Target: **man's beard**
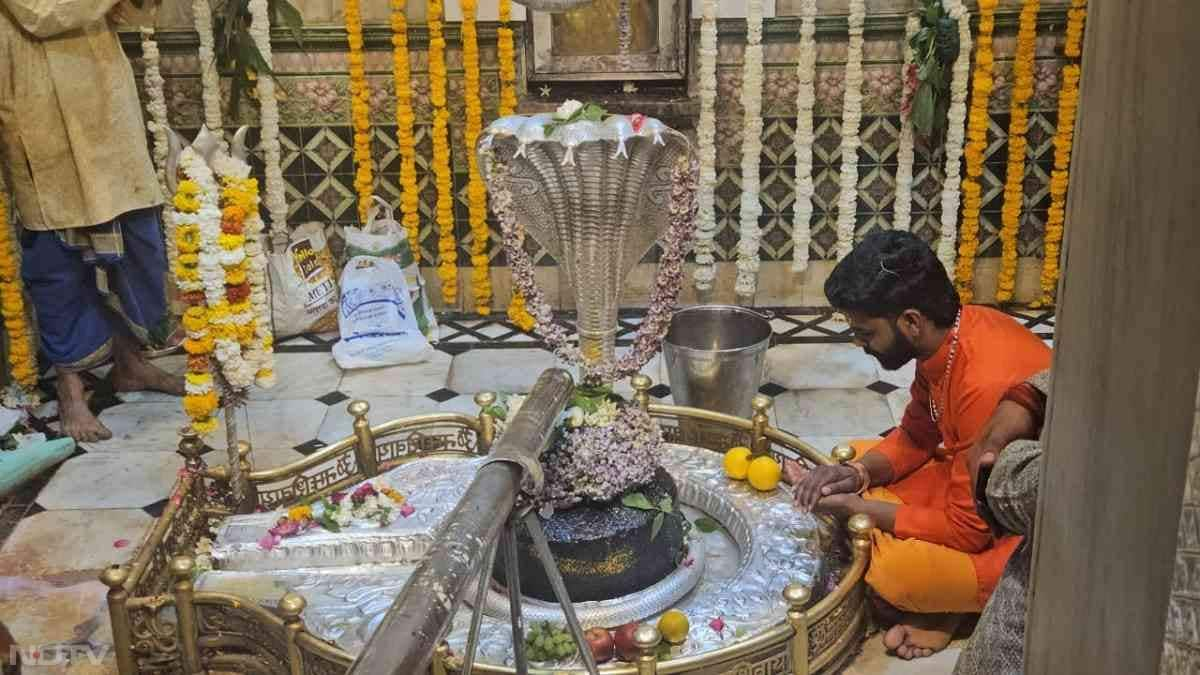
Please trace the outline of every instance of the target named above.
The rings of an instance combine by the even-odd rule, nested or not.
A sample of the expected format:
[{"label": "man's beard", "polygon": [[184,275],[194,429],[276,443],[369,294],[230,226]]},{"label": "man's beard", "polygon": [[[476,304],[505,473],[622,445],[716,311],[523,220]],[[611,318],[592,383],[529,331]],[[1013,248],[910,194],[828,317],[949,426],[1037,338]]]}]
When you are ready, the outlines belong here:
[{"label": "man's beard", "polygon": [[865,347],[864,350],[876,359],[885,370],[894,371],[899,369],[918,356],[915,346],[893,325],[893,343],[885,352],[878,352]]}]

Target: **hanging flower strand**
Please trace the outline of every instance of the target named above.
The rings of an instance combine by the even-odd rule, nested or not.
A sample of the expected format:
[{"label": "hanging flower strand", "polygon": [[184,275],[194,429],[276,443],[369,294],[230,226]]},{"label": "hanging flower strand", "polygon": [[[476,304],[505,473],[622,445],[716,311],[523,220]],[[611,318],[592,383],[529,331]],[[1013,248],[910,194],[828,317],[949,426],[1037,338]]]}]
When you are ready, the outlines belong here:
[{"label": "hanging flower strand", "polygon": [[1065,209],[1075,122],[1078,110],[1081,73],[1080,56],[1086,16],[1087,0],[1074,0],[1068,11],[1066,35],[1065,56],[1072,61],[1063,66],[1061,88],[1059,93],[1057,126],[1054,140],[1055,160],[1050,182],[1051,203],[1048,210],[1045,235],[1043,268],[1041,274],[1041,297],[1032,304],[1036,307],[1047,306],[1053,304],[1059,276],[1059,262],[1065,222]]},{"label": "hanging flower strand", "polygon": [[693,273],[695,288],[700,291],[711,290],[716,275],[714,249],[714,241],[717,227],[714,205],[714,193],[716,182],[715,157],[715,103],[717,90],[716,75],[718,0],[703,0],[700,41],[698,48],[700,113],[697,128],[697,141],[699,161],[698,202],[697,225],[694,252],[696,267]]},{"label": "hanging flower strand", "polygon": [[968,126],[968,141],[964,151],[966,163],[966,176],[963,181],[963,216],[959,236],[959,256],[956,267],[955,281],[961,301],[965,304],[973,301],[974,283],[974,265],[978,250],[978,235],[980,212],[982,205],[982,186],[980,180],[984,164],[989,120],[989,102],[994,85],[993,72],[994,61],[993,44],[994,16],[998,0],[980,0],[979,5],[980,16],[975,57],[975,67]]},{"label": "hanging flower strand", "polygon": [[432,137],[433,153],[433,166],[437,191],[436,218],[439,233],[438,248],[438,275],[442,283],[442,298],[447,305],[453,306],[457,299],[457,246],[454,236],[453,201],[448,134],[449,113],[446,106],[447,76],[445,57],[446,44],[443,32],[443,0],[427,0],[427,22],[429,34],[429,55],[430,100],[433,113]]},{"label": "hanging flower strand", "polygon": [[390,16],[393,50],[393,76],[396,99],[397,146],[400,157],[400,174],[399,179],[401,191],[400,207],[403,225],[408,237],[410,249],[415,259],[420,261],[419,192],[416,180],[416,158],[414,126],[415,120],[412,104],[411,68],[409,59],[406,10],[407,0],[391,0],[391,12]]},{"label": "hanging flower strand", "polygon": [[858,166],[857,153],[862,141],[859,136],[862,112],[863,58],[863,29],[866,12],[864,0],[850,0],[849,29],[849,41],[845,79],[845,92],[843,100],[840,187],[836,230],[837,234],[837,259],[842,259],[852,250],[855,235],[858,180]]},{"label": "hanging flower strand", "polygon": [[1028,122],[1028,103],[1034,92],[1034,63],[1036,44],[1037,17],[1040,7],[1040,0],[1024,0],[1020,17],[1014,73],[1008,143],[1008,162],[1002,210],[1002,224],[1000,235],[1002,246],[1001,261],[996,298],[997,302],[1010,302],[1014,295],[1017,266],[1017,238],[1024,198],[1024,185]]},{"label": "hanging flower strand", "polygon": [[148,98],[147,109],[149,119],[147,126],[153,138],[153,158],[160,189],[165,197],[169,191],[165,173],[167,156],[169,151],[168,142],[168,131],[169,125],[165,100],[164,83],[160,66],[160,53],[154,37],[155,32],[153,27],[141,27],[141,43],[145,65],[144,84]]},{"label": "hanging flower strand", "polygon": [[971,52],[972,47],[969,15],[963,0],[947,0],[949,16],[956,21],[959,33],[959,52],[953,66],[946,134],[944,179],[941,194],[941,238],[938,244],[938,257],[949,274],[954,272],[961,183],[960,167],[965,140],[966,104],[968,89]]},{"label": "hanging flower strand", "polygon": [[461,0],[463,15],[461,27],[464,70],[464,86],[466,115],[464,135],[465,149],[468,160],[468,215],[471,232],[472,294],[477,314],[490,315],[492,293],[490,279],[488,248],[490,237],[487,221],[487,191],[480,173],[475,145],[482,128],[482,111],[479,54],[476,24],[477,0]]},{"label": "hanging flower strand", "polygon": [[[276,95],[276,79],[269,77],[256,77],[257,98],[260,106],[261,132],[260,144],[265,168],[265,202],[271,226],[280,231],[286,230],[288,213],[285,184],[282,175],[278,101]],[[273,57],[270,40],[270,28],[269,5],[267,0],[250,0],[249,7],[252,19],[250,34],[267,67],[273,67]]]},{"label": "hanging flower strand", "polygon": [[893,229],[901,231],[911,231],[912,186],[915,157],[915,139],[914,124],[911,113],[918,82],[914,51],[911,43],[913,38],[920,29],[920,19],[916,14],[910,14],[906,23],[906,30],[904,42],[904,62],[901,72],[903,83],[903,97],[901,105],[901,124],[897,156],[897,165]]},{"label": "hanging flower strand", "polygon": [[350,99],[354,132],[354,155],[356,170],[354,183],[358,198],[357,209],[360,222],[366,224],[373,191],[373,163],[371,155],[371,129],[369,115],[369,86],[365,78],[365,59],[360,4],[360,0],[344,0],[344,16],[349,48]]},{"label": "hanging flower strand", "polygon": [[760,262],[760,249],[761,229],[758,221],[762,211],[759,199],[760,183],[761,140],[763,121],[761,113],[763,74],[763,48],[762,43],[763,13],[762,0],[747,0],[747,42],[745,50],[741,101],[744,109],[742,159],[742,188],[740,202],[740,233],[735,290],[741,302],[751,302],[756,291]]},{"label": "hanging flower strand", "polygon": [[195,24],[199,40],[199,49],[198,53],[201,71],[202,97],[205,125],[211,130],[219,133],[222,129],[222,120],[220,104],[220,82],[215,58],[213,24],[209,0],[193,0],[192,5]]},{"label": "hanging flower strand", "polygon": [[5,186],[0,182],[0,315],[3,319],[8,342],[8,362],[13,381],[23,390],[23,399],[32,394],[38,376],[32,340],[27,319],[23,293],[24,288],[19,269],[20,262],[12,227],[9,221],[9,211]]},{"label": "hanging flower strand", "polygon": [[[516,87],[516,73],[514,35],[510,25],[512,9],[512,0],[499,0],[499,26],[497,30],[497,49],[499,65],[500,94],[498,104],[499,116],[504,117],[515,113],[517,104]],[[522,330],[529,332],[535,325],[534,319],[527,310],[523,293],[513,287],[507,311],[508,320]]]},{"label": "hanging flower strand", "polygon": [[813,112],[815,101],[815,81],[816,49],[815,38],[816,0],[803,0],[801,6],[802,25],[800,31],[800,43],[797,70],[798,79],[796,132],[794,138],[796,195],[794,204],[792,272],[802,272],[808,268],[814,188],[812,157],[812,146],[814,141]]}]

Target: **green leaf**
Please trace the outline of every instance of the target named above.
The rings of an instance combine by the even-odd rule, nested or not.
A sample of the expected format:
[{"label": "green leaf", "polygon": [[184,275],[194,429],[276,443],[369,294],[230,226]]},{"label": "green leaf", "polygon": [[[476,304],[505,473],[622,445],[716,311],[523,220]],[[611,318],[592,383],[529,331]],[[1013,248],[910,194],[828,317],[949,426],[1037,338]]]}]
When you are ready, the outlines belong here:
[{"label": "green leaf", "polygon": [[495,418],[503,421],[507,421],[507,409],[505,406],[498,404],[493,404],[483,409],[483,412]]},{"label": "green leaf", "polygon": [[303,47],[303,17],[300,11],[287,0],[271,0],[270,7],[271,15],[275,17],[275,23],[284,25],[289,28],[294,38],[301,47]]},{"label": "green leaf", "polygon": [[652,511],[656,509],[653,503],[643,494],[639,492],[635,492],[625,495],[622,499],[622,504],[627,507],[642,510]]},{"label": "green leaf", "polygon": [[601,122],[608,113],[605,109],[595,104],[589,103],[584,106],[578,113],[578,118],[582,120],[596,122]]},{"label": "green leaf", "polygon": [[747,634],[747,629],[740,627],[734,630],[734,638],[741,638]]},{"label": "green leaf", "polygon": [[941,10],[940,3],[936,2],[928,2],[926,6],[925,19],[924,18],[925,23],[935,25],[938,21]]},{"label": "green leaf", "polygon": [[666,513],[659,512],[655,517],[652,524],[651,536],[650,538],[652,542],[657,536],[663,524]]},{"label": "green leaf", "polygon": [[935,111],[934,88],[926,83],[922,83],[918,89],[913,102],[912,115],[914,128],[922,137],[928,137],[932,130]]},{"label": "green leaf", "polygon": [[340,532],[341,526],[331,518],[328,512],[323,512],[321,517],[318,521],[324,529],[335,533]]},{"label": "green leaf", "polygon": [[706,516],[694,520],[694,524],[698,530],[703,533],[711,533],[723,529],[720,523],[714,519]]},{"label": "green leaf", "polygon": [[674,510],[674,504],[672,498],[668,495],[662,498],[659,502],[658,507],[659,510],[665,513],[672,513]]},{"label": "green leaf", "polygon": [[577,394],[572,397],[571,406],[578,407],[583,410],[585,414],[591,414],[596,412],[602,399],[584,395]]}]

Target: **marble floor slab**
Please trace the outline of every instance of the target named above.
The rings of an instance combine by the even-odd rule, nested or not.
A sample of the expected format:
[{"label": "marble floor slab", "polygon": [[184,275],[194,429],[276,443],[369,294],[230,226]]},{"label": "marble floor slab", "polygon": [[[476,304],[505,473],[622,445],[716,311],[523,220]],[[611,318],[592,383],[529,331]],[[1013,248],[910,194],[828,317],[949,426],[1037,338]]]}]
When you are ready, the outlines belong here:
[{"label": "marble floor slab", "polygon": [[390,396],[424,395],[447,387],[447,381],[451,368],[452,357],[444,352],[436,351],[428,361],[422,363],[379,368],[350,370],[344,372],[339,390],[351,397],[370,401],[377,397]]},{"label": "marble floor slab", "polygon": [[37,498],[38,505],[47,510],[82,509],[141,509],[168,497],[183,466],[183,458],[174,452],[90,452],[66,461],[58,470]]},{"label": "marble floor slab", "polygon": [[870,390],[832,389],[815,390],[790,390],[774,399],[778,425],[783,429],[802,438],[808,436],[859,436],[868,438],[877,436],[894,425],[893,416],[884,397]]},{"label": "marble floor slab", "polygon": [[250,400],[314,399],[339,389],[343,374],[328,351],[315,353],[278,353],[274,355],[275,361],[276,385],[270,389],[251,388]]},{"label": "marble floor slab", "polygon": [[[177,397],[172,400],[152,401],[137,403],[123,403],[104,410],[97,417],[113,434],[112,439],[84,444],[89,453],[110,453],[117,454],[170,452],[178,448],[180,431],[190,423]],[[217,414],[221,421],[212,438],[225,438],[224,410]],[[241,409],[237,422],[242,429],[249,428],[245,409]]]},{"label": "marble floor slab", "polygon": [[848,344],[791,344],[774,347],[768,351],[768,379],[788,389],[828,389],[832,388],[855,389],[866,387],[880,379],[880,369],[875,359],[856,346]]},{"label": "marble floor slab", "polygon": [[154,518],[140,508],[123,509],[42,511],[22,520],[0,550],[0,590],[5,584],[6,577],[41,577],[81,570],[100,570],[111,564],[128,562]]},{"label": "marble floor slab", "polygon": [[555,366],[557,361],[552,352],[539,348],[516,348],[503,350],[485,349],[476,349],[457,355],[451,368],[448,388],[459,393],[474,393],[483,391],[504,392],[528,392],[544,370]]},{"label": "marble floor slab", "polygon": [[246,410],[249,421],[250,441],[253,447],[265,449],[282,448],[289,449],[315,438],[327,413],[340,408],[344,410],[345,405],[328,406],[318,400],[292,400],[249,401]]},{"label": "marble floor slab", "polygon": [[[411,396],[375,396],[367,399],[370,406],[367,419],[374,425],[401,417],[440,412],[442,408],[440,402],[423,395]],[[353,417],[343,404],[329,407],[314,437],[327,444],[336,442],[353,434]]]}]

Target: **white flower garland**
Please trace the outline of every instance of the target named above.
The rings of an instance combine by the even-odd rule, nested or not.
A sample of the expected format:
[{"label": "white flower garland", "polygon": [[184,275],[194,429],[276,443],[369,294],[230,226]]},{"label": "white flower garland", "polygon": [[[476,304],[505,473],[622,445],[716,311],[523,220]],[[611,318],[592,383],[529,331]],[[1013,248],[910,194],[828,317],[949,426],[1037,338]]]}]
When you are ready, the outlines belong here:
[{"label": "white flower garland", "polygon": [[866,12],[864,0],[850,0],[849,33],[842,122],[841,167],[837,225],[837,259],[842,259],[850,252],[854,244],[856,225],[856,206],[858,186],[858,164],[857,151],[861,144],[860,131],[862,113],[863,57],[863,29]]},{"label": "white flower garland", "polygon": [[756,290],[760,261],[759,255],[761,230],[758,220],[762,210],[759,200],[762,121],[763,49],[762,45],[763,13],[762,0],[747,0],[747,43],[745,48],[742,95],[741,99],[744,110],[744,131],[741,168],[742,172],[742,188],[740,204],[740,233],[735,291],[738,296],[745,298],[753,296]]},{"label": "white flower garland", "polygon": [[[274,78],[265,75],[257,78],[256,82],[261,120],[261,138],[260,145],[265,166],[265,186],[264,199],[272,227],[281,230],[285,230],[288,212],[285,187],[281,169],[281,152],[279,140],[279,117]],[[268,66],[273,67],[273,59],[270,41],[270,20],[267,0],[250,0],[249,7],[252,19],[250,34],[257,48]]]},{"label": "white flower garland", "polygon": [[700,40],[698,48],[700,113],[697,130],[699,162],[698,201],[697,224],[694,248],[696,267],[693,274],[696,289],[704,291],[712,289],[715,275],[714,241],[717,227],[714,205],[714,193],[716,182],[715,157],[715,122],[717,31],[718,0],[703,0]]},{"label": "white flower garland", "polygon": [[942,191],[941,236],[938,246],[938,257],[953,278],[954,273],[961,184],[960,165],[965,143],[965,125],[967,113],[967,95],[972,46],[968,12],[962,0],[944,0],[950,17],[958,22],[960,46],[959,53],[954,65],[951,87],[951,101],[948,113],[945,153],[945,178]]},{"label": "white flower garland", "polygon": [[192,4],[196,28],[199,39],[199,56],[202,84],[202,92],[205,126],[219,134],[223,127],[220,103],[220,81],[215,60],[214,39],[210,0],[193,0]]},{"label": "white flower garland", "polygon": [[153,137],[153,158],[160,187],[164,196],[169,196],[170,192],[166,179],[166,162],[169,150],[168,141],[168,122],[164,88],[164,79],[161,74],[160,63],[160,55],[154,36],[154,27],[141,27],[141,42],[145,66],[144,83],[148,98],[147,109],[150,119],[146,124]]},{"label": "white flower garland", "polygon": [[[914,145],[915,138],[911,110],[908,115],[902,112],[900,135],[897,154],[898,168],[897,166],[893,229],[908,232],[911,228],[911,211],[913,174],[915,158]],[[912,39],[920,29],[920,18],[915,15],[910,15],[907,21],[903,50],[904,54],[904,62],[901,72],[901,81],[907,83],[909,70],[916,60],[911,44]]]},{"label": "white flower garland", "polygon": [[811,240],[811,218],[813,210],[814,183],[813,179],[812,146],[814,142],[813,111],[815,103],[815,83],[816,49],[815,36],[816,0],[802,0],[799,56],[797,67],[798,84],[797,99],[797,119],[794,139],[795,159],[795,179],[796,195],[794,205],[792,271],[799,272],[806,270],[809,262],[809,247]]}]

